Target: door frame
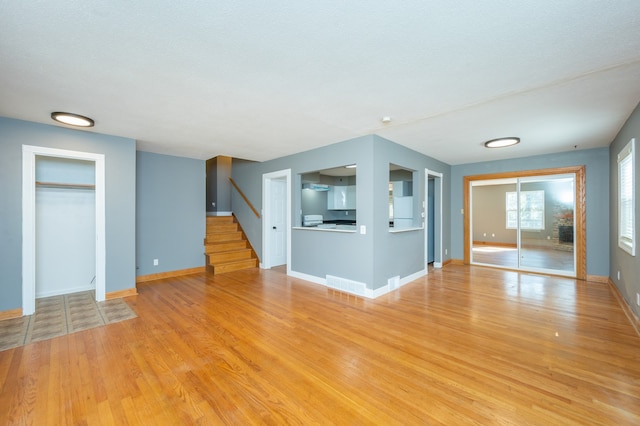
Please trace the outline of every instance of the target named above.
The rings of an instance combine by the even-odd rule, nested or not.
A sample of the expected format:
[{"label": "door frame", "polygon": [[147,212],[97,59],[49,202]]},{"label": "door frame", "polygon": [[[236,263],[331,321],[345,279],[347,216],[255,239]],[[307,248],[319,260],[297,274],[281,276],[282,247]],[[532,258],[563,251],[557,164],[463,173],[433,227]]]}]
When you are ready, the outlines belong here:
[{"label": "door frame", "polygon": [[287,169],[278,171],[262,174],[262,204],[263,208],[262,215],[262,260],[260,267],[264,269],[269,269],[272,267],[271,256],[271,237],[272,233],[268,232],[271,227],[267,225],[271,222],[272,211],[271,213],[271,182],[274,180],[285,180],[286,184],[286,203],[285,212],[286,224],[285,228],[286,250],[286,261],[287,275],[291,270],[291,173],[291,169]]},{"label": "door frame", "polygon": [[104,154],[91,153],[27,145],[22,145],[22,283],[22,315],[30,315],[35,312],[36,274],[36,156],[56,157],[90,161],[95,162],[95,190],[96,256],[96,284],[95,293],[96,301],[104,301],[106,290],[106,238],[105,201],[105,158]]},{"label": "door frame", "polygon": [[[425,231],[425,266],[428,261],[428,237],[428,215],[429,211],[428,206],[428,183],[429,177],[434,178],[434,251],[434,268],[442,268],[443,263],[442,250],[443,243],[442,240],[442,205],[443,183],[443,173],[441,173],[425,168],[425,196],[424,200],[425,223],[423,227]],[[428,268],[425,268],[428,274]]]},{"label": "door frame", "polygon": [[471,218],[472,214],[471,209],[471,193],[470,189],[473,181],[516,178],[525,177],[539,176],[563,174],[575,174],[574,224],[575,228],[576,278],[585,281],[587,277],[586,270],[586,181],[585,165],[557,168],[543,169],[469,176],[464,177],[463,189],[464,203],[463,207],[464,219],[464,264],[469,265],[471,260]]}]

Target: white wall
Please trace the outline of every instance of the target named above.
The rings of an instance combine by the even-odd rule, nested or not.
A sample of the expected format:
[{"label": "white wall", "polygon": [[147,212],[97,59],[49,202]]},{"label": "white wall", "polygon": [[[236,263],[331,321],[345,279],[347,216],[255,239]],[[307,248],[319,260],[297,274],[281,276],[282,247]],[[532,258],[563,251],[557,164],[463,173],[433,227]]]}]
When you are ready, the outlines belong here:
[{"label": "white wall", "polygon": [[95,289],[96,255],[95,205],[95,191],[84,189],[37,188],[36,195],[36,298]]},{"label": "white wall", "polygon": [[[96,261],[96,250],[95,193],[94,189],[85,189],[61,187],[36,186],[36,298],[95,289]],[[37,156],[36,161],[36,181],[63,184],[95,184],[95,163],[91,161],[77,160],[57,157]]]}]

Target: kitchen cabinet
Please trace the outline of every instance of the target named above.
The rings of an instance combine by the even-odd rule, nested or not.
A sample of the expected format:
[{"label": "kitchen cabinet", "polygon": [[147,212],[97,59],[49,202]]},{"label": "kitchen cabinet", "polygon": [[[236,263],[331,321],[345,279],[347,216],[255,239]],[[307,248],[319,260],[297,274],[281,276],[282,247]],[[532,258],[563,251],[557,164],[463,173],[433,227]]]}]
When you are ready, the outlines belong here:
[{"label": "kitchen cabinet", "polygon": [[356,185],[350,185],[346,186],[330,186],[327,196],[327,210],[356,210]]},{"label": "kitchen cabinet", "polygon": [[393,197],[404,197],[413,195],[413,181],[392,181],[393,189]]},{"label": "kitchen cabinet", "polygon": [[413,219],[413,196],[405,196],[403,197],[393,197],[394,203],[393,207],[394,211],[393,219],[394,223],[394,228],[399,229],[404,228],[408,228],[414,226]]}]

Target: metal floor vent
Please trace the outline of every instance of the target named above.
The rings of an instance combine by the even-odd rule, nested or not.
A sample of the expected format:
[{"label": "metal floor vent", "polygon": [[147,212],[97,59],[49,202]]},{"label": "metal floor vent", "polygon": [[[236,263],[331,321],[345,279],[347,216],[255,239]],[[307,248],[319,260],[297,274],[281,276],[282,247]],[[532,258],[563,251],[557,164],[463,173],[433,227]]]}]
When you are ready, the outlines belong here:
[{"label": "metal floor vent", "polygon": [[358,295],[365,296],[366,285],[363,283],[347,279],[329,275],[326,275],[326,284],[328,287]]}]

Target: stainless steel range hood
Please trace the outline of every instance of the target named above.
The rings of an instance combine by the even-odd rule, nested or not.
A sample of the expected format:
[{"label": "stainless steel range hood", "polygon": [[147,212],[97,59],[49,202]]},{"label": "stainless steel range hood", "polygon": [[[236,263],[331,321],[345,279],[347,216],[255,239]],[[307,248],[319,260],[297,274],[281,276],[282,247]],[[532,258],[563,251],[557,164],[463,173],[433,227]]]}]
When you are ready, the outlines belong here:
[{"label": "stainless steel range hood", "polygon": [[302,189],[318,191],[328,191],[329,189],[329,185],[324,184],[310,183],[305,183],[302,185]]}]

